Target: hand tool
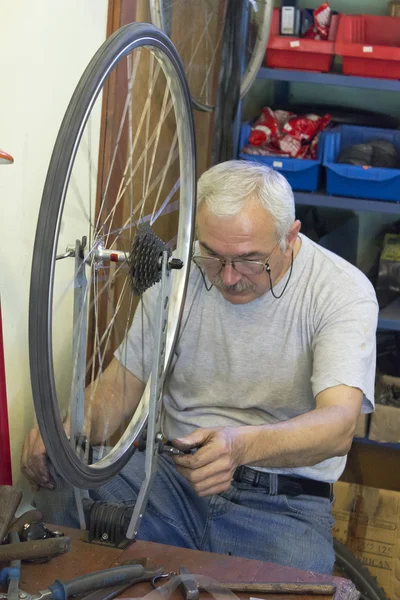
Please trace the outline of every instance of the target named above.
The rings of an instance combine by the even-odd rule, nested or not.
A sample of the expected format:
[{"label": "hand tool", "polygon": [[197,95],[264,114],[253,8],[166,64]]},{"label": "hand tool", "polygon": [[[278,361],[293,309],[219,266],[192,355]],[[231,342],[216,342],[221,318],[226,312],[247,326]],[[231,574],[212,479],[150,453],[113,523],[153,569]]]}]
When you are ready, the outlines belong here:
[{"label": "hand tool", "polygon": [[53,538],[29,541],[17,543],[4,544],[0,546],[0,562],[9,562],[13,560],[27,560],[39,558],[51,557],[66,553],[71,550],[72,543],[70,537],[62,537],[58,538]]},{"label": "hand tool", "polygon": [[[143,566],[139,564],[133,564],[104,570],[81,576],[65,582],[56,580],[46,589],[40,591],[36,594],[31,595],[18,588],[17,595],[17,599],[30,600],[67,600],[70,596],[74,596],[101,589],[124,584],[143,577],[145,570]],[[9,595],[0,595],[0,600],[9,600]]]},{"label": "hand tool", "polygon": [[[192,578],[188,579],[186,578],[179,586],[184,596],[185,600],[199,600],[199,586],[197,582],[193,576]],[[180,565],[179,572],[180,575],[190,575],[189,571],[184,567]]]},{"label": "hand tool", "polygon": [[[184,451],[172,446],[171,442],[166,439],[161,433],[160,438],[158,446],[158,453],[160,454],[164,453],[175,456],[181,455],[182,456],[191,453],[191,450]],[[146,451],[147,434],[146,430],[142,435],[138,440],[134,442],[134,446],[141,452]]]},{"label": "hand tool", "polygon": [[163,567],[152,567],[154,568],[147,567],[147,559],[136,559],[122,564],[142,564],[145,570],[143,575],[131,580],[124,584],[93,591],[82,597],[80,600],[111,600],[138,583],[150,581],[151,582],[158,577],[162,576],[163,571]]},{"label": "hand tool", "polygon": [[21,536],[27,528],[29,526],[33,523],[39,523],[43,521],[43,516],[41,512],[37,510],[34,509],[27,511],[18,517],[13,520],[10,526],[8,531],[15,531]]},{"label": "hand tool", "polygon": [[15,512],[19,505],[23,494],[13,486],[0,486],[0,545],[7,533],[10,525],[14,517]]},{"label": "hand tool", "polygon": [[[19,560],[12,560],[9,567],[2,569],[0,573],[0,584],[8,583],[7,600],[19,600],[19,585],[20,581],[21,561]],[[20,542],[18,532],[12,531],[9,535],[10,542],[17,546]]]},{"label": "hand tool", "polygon": [[[267,582],[263,583],[253,582],[221,582],[221,588],[218,589],[218,593],[223,593],[223,587],[232,592],[244,593],[273,594],[312,595],[333,596],[336,591],[336,585],[323,582],[314,582],[310,583],[300,582]],[[185,600],[198,600],[201,587],[194,576],[191,578],[186,577],[179,586],[181,590]],[[180,575],[190,575],[189,571],[181,566],[179,571]]]},{"label": "hand tool", "polygon": [[170,572],[165,574],[161,574],[163,573],[157,575],[152,578],[151,582],[153,589],[158,589],[156,588],[161,586],[157,586],[157,581],[161,579],[161,580],[165,579],[169,579],[176,576],[178,574],[177,573],[172,571]]},{"label": "hand tool", "polygon": [[245,593],[272,594],[312,595],[333,596],[336,591],[336,584],[319,583],[279,582],[258,583],[254,582],[250,583],[240,582],[229,582],[221,584],[232,592]]}]

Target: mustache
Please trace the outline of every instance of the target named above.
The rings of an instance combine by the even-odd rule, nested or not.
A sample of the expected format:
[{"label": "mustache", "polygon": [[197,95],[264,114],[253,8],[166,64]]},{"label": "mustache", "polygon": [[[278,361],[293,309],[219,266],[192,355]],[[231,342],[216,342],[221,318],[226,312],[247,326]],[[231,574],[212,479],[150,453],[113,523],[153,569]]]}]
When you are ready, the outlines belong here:
[{"label": "mustache", "polygon": [[244,280],[240,280],[235,284],[231,286],[226,286],[224,283],[222,278],[218,275],[211,279],[212,284],[219,289],[222,289],[228,292],[237,293],[250,291],[254,291],[255,289],[254,285],[249,281]]}]

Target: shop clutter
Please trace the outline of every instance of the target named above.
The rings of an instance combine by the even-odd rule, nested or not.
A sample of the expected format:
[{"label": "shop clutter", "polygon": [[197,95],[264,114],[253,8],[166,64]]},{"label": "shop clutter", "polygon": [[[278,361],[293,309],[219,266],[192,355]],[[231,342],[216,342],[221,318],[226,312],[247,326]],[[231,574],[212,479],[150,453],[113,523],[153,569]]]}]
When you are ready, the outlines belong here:
[{"label": "shop clutter", "polygon": [[297,8],[295,1],[289,0],[283,0],[281,9],[280,28],[280,35],[299,36],[305,39],[324,40],[328,40],[332,13],[328,2],[324,2],[322,5],[315,9],[303,9]]},{"label": "shop clutter", "polygon": [[329,113],[317,114],[313,112],[301,115],[287,110],[275,110],[266,106],[253,124],[246,123],[242,125],[240,139],[240,159],[257,161],[280,171],[288,180],[294,190],[315,192],[319,189],[330,195],[389,201],[400,201],[400,130],[345,124],[334,126],[333,119]]},{"label": "shop clutter", "polygon": [[337,163],[357,165],[365,167],[373,167],[395,169],[400,168],[400,157],[397,149],[394,144],[385,140],[376,139],[378,140],[372,140],[366,143],[355,144],[341,150]]},{"label": "shop clutter", "polygon": [[[269,67],[296,70],[305,70],[327,72],[334,70],[349,75],[393,79],[400,79],[400,25],[399,16],[351,15],[339,14],[331,9],[329,2],[325,2],[315,9],[301,9],[297,7],[297,0],[282,0],[282,7],[274,10],[270,35],[266,52],[265,64]],[[338,61],[334,65],[334,58],[338,56]],[[391,14],[399,15],[394,9]]]},{"label": "shop clutter", "polygon": [[321,132],[325,130],[331,121],[330,115],[320,116],[313,114],[299,116],[289,111],[279,110],[273,111],[270,107],[265,107],[260,116],[254,124],[249,135],[248,144],[243,148],[243,152],[250,155],[269,156],[278,156],[290,158],[308,158],[313,160],[317,159],[319,137]]}]

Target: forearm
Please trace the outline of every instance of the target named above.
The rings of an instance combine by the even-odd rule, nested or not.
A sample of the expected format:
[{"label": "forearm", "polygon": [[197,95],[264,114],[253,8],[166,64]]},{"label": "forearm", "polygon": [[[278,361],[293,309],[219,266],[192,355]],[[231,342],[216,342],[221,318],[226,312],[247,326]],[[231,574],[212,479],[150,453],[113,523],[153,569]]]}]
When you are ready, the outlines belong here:
[{"label": "forearm", "polygon": [[126,412],[121,394],[108,384],[96,387],[96,381],[93,384],[88,386],[85,391],[85,411],[84,432],[88,437],[92,445],[97,445],[102,443],[109,439],[117,430],[126,416]]},{"label": "forearm", "polygon": [[[141,399],[145,385],[131,373],[122,366],[117,360],[113,360],[99,378],[85,388],[85,399],[83,433],[88,437],[92,445],[97,445],[107,441],[118,429],[123,423],[127,423],[132,417]],[[70,431],[70,415],[67,416],[64,426],[68,435]]]},{"label": "forearm", "polygon": [[277,424],[251,427],[247,426],[237,428],[237,438],[241,464],[248,464],[256,466],[277,468],[311,466],[331,457],[346,455],[349,450],[354,432],[354,419],[341,407],[331,406],[316,409],[310,412]]}]

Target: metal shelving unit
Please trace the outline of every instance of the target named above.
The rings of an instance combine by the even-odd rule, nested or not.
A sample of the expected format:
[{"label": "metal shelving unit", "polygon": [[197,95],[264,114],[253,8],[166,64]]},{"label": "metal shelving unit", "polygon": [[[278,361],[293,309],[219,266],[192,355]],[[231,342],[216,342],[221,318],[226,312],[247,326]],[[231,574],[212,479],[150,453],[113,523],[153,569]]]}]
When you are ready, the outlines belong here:
[{"label": "metal shelving unit", "polygon": [[351,76],[333,72],[329,73],[324,73],[309,71],[279,69],[262,67],[258,72],[257,79],[263,79],[277,81],[312,83],[322,85],[332,85],[336,86],[366,89],[374,89],[382,91],[387,91],[400,92],[400,81],[383,79]]},{"label": "metal shelving unit", "polygon": [[312,193],[304,192],[295,192],[296,204],[322,207],[341,208],[350,209],[355,211],[370,212],[398,215],[400,216],[400,202],[394,202],[375,200],[359,199],[355,198],[326,195],[322,190],[321,192]]},{"label": "metal shelving unit", "polygon": [[[322,85],[329,85],[365,89],[371,89],[383,91],[400,92],[400,81],[383,79],[350,76],[335,72],[324,73],[309,71],[278,69],[262,67],[258,72],[257,79],[288,83],[293,82]],[[352,198],[347,197],[331,196],[322,191],[314,193],[295,192],[295,198],[296,204],[323,207],[328,207],[342,209],[348,209],[356,211],[390,214],[400,216],[400,202],[393,202]],[[380,312],[378,326],[380,330],[400,331],[400,298]]]}]

